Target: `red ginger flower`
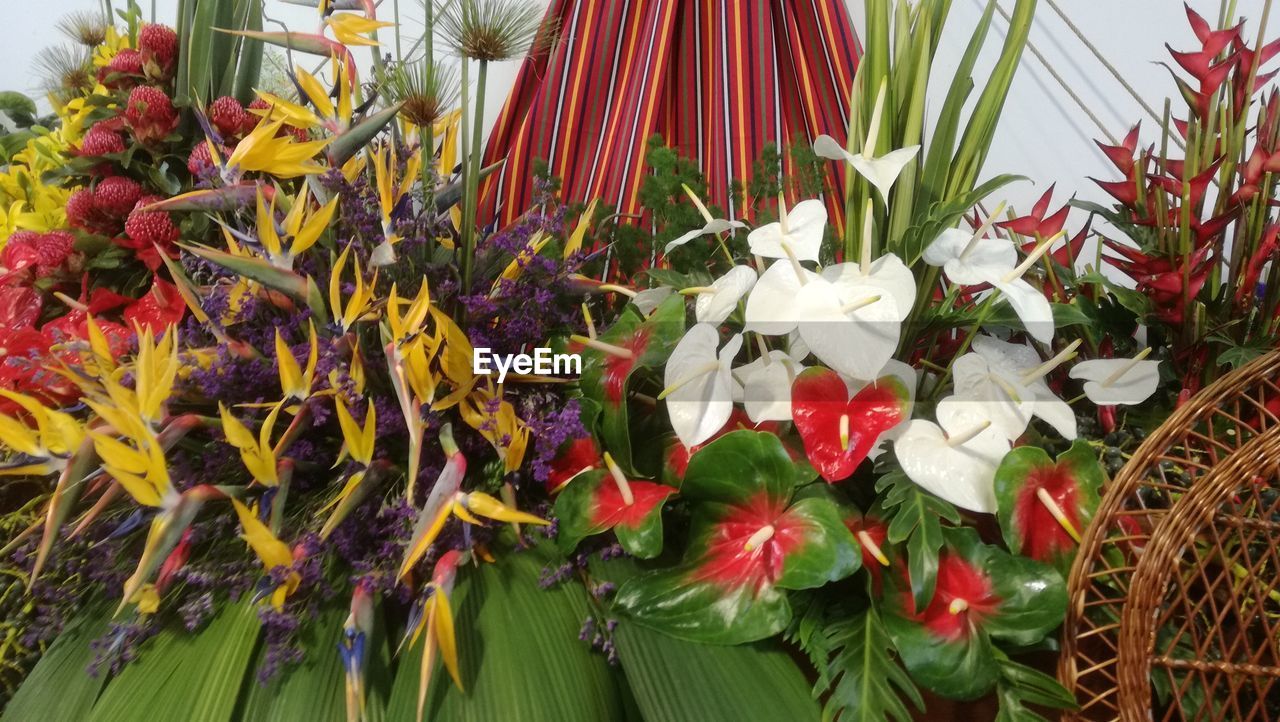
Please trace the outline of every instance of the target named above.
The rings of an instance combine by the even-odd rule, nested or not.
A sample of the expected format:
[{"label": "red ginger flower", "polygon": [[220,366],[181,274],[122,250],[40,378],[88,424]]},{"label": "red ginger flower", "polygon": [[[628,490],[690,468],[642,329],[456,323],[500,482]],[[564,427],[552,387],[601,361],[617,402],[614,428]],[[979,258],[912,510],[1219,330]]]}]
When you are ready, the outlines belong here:
[{"label": "red ginger flower", "polygon": [[1025,237],[1047,239],[1062,230],[1069,212],[1069,206],[1064,204],[1061,208],[1046,218],[1050,201],[1056,184],[1051,186],[1035,203],[1030,214],[995,224],[1001,228],[1006,229]]},{"label": "red ginger flower", "polygon": [[161,140],[176,128],[179,119],[170,99],[161,89],[148,86],[138,86],[130,92],[124,113],[125,120],[136,138],[143,143],[151,143]]},{"label": "red ginger flower", "polygon": [[148,78],[164,80],[172,74],[176,61],[178,49],[178,38],[174,29],[158,24],[148,24],[140,31],[138,38],[139,52],[143,68]]},{"label": "red ginger flower", "polygon": [[101,180],[95,189],[94,196],[97,207],[100,211],[116,218],[124,218],[128,216],[142,195],[142,187],[136,182],[129,178],[122,176],[115,176]]}]

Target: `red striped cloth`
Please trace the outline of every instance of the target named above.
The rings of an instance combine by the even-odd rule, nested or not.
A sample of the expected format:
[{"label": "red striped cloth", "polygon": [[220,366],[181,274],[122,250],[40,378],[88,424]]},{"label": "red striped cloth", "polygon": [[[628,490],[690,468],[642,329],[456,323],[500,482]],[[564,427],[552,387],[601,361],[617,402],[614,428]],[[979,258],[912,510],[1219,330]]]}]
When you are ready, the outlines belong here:
[{"label": "red striped cloth", "polygon": [[[533,161],[547,159],[567,199],[585,202],[597,197],[624,213],[639,213],[638,193],[646,167],[643,156],[648,138],[656,132],[685,156],[697,159],[708,181],[710,201],[740,218],[730,193],[733,180],[749,181],[752,164],[770,141],[783,150],[824,133],[844,142],[854,73],[861,50],[843,0],[551,0],[547,16],[560,27],[560,39],[548,50],[527,60],[494,127],[483,159],[486,165],[505,158],[505,165],[483,187],[479,220],[506,225],[531,204]],[[829,162],[827,206],[838,231],[842,229],[844,168]]]}]

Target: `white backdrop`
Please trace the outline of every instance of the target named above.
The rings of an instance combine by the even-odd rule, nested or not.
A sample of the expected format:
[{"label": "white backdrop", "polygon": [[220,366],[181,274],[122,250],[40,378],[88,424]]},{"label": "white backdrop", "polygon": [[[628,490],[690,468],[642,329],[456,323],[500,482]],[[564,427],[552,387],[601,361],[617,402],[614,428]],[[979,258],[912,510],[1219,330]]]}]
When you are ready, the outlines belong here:
[{"label": "white backdrop", "polygon": [[[1090,200],[1108,200],[1086,177],[1112,178],[1112,170],[1091,140],[1102,134],[1029,51],[1013,86],[986,173],[1013,172],[1034,180],[1007,191],[1014,206],[1025,209],[1049,183],[1057,181],[1060,198],[1075,194]],[[1194,41],[1179,0],[1056,0],[1081,31],[1158,112],[1166,95],[1177,93],[1167,71],[1153,61],[1168,60],[1165,41],[1177,49],[1189,49]],[[1144,115],[1139,105],[1106,70],[1045,2],[1040,3],[1030,40],[1117,138]],[[53,22],[69,11],[99,7],[97,0],[0,0],[6,22],[4,43],[0,43],[0,88],[37,93],[32,75],[32,56],[41,48],[60,41]],[[941,50],[943,72],[959,58],[986,0],[955,0]],[[500,108],[519,63],[510,62],[492,70],[485,118],[491,122]],[[314,11],[277,0],[267,0],[267,14],[298,30],[314,29],[316,23]],[[420,0],[400,0],[406,38],[421,31]],[[998,14],[979,71],[987,69],[995,60],[1007,26]],[[1255,37],[1263,0],[1237,0],[1238,13],[1250,20],[1246,34]],[[1218,15],[1218,0],[1191,0],[1191,5],[1213,22]],[[172,22],[176,0],[157,0],[159,21]],[[862,0],[848,0],[855,23],[861,28],[863,19]],[[1143,143],[1156,139],[1155,122],[1147,117],[1143,125]],[[933,91],[940,99],[949,78],[944,72],[935,77]],[[390,17],[393,0],[382,0],[379,16]],[[357,60],[367,64],[368,50],[357,49]],[[1003,7],[1011,10],[1014,0],[1000,0]],[[1280,36],[1278,20],[1269,36]],[[391,38],[384,32],[383,41],[391,48]]]}]

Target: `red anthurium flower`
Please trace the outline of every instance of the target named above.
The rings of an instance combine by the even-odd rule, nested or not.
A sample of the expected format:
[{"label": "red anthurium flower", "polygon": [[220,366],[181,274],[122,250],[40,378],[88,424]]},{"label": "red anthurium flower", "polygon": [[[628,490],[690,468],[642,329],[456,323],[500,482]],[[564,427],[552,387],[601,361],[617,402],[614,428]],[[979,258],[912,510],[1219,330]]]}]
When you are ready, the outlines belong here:
[{"label": "red anthurium flower", "polygon": [[157,334],[161,333],[168,327],[179,323],[185,314],[186,308],[185,302],[175,285],[156,277],[150,290],[143,297],[132,303],[124,309],[123,316],[130,325],[139,325]]},{"label": "red anthurium flower", "polygon": [[1006,541],[1012,551],[1065,569],[1070,563],[1082,532],[1091,520],[1097,505],[1104,474],[1092,448],[1084,441],[1078,440],[1054,461],[1042,449],[1027,446],[1014,449],[1002,460],[995,477],[998,518]]},{"label": "red anthurium flower", "polygon": [[848,477],[871,452],[882,434],[905,420],[909,416],[910,392],[900,378],[886,375],[862,389],[851,398],[844,380],[835,372],[825,368],[815,367],[803,371],[795,380],[792,391],[793,421],[802,438],[809,461],[827,481],[833,483]]},{"label": "red anthurium flower", "polygon": [[1065,205],[1048,217],[1046,215],[1055,186],[1051,185],[1034,205],[1030,214],[1007,221],[997,222],[997,226],[1029,238],[1050,238],[1062,230],[1071,207]]},{"label": "red anthurium flower", "polygon": [[916,611],[910,589],[901,592],[903,608],[909,618],[922,624],[935,636],[947,641],[968,638],[982,621],[994,613],[1001,600],[995,595],[990,578],[969,562],[953,552],[945,550],[939,555],[935,596],[924,610]]},{"label": "red anthurium flower", "polygon": [[869,513],[865,515],[854,514],[845,517],[844,524],[858,542],[862,552],[862,567],[867,569],[872,578],[873,592],[878,597],[882,587],[882,576],[884,569],[890,566],[891,562],[888,552],[888,526],[882,519]]},{"label": "red anthurium flower", "polygon": [[0,291],[0,339],[8,331],[32,327],[39,317],[42,304],[42,296],[32,288],[16,286],[1,286]]},{"label": "red anthurium flower", "polygon": [[555,511],[558,522],[558,542],[566,552],[572,551],[585,537],[613,530],[623,548],[629,553],[641,558],[653,558],[662,551],[661,508],[666,499],[676,493],[676,488],[662,484],[628,479],[606,451],[603,458],[606,468],[587,471],[566,487],[557,497]]},{"label": "red anthurium flower", "polygon": [[1024,557],[1011,555],[999,548],[981,543],[973,528],[952,528],[944,531],[945,542],[938,558],[933,596],[925,603],[916,603],[909,580],[890,575],[889,582],[898,586],[894,593],[886,594],[885,626],[913,679],[944,696],[957,699],[970,699],[987,691],[999,678],[999,664],[993,651],[992,637],[1018,645],[1035,644],[1056,627],[1066,607],[1066,590],[1062,575],[1049,566]]},{"label": "red anthurium flower", "polygon": [[705,442],[687,448],[677,441],[667,447],[664,468],[664,479],[669,482],[678,485],[685,475],[690,458],[696,452],[717,439],[731,432],[743,429],[752,429],[776,434],[779,426],[778,422],[768,421],[753,423],[743,408],[735,406],[724,426]]},{"label": "red anthurium flower", "polygon": [[851,575],[861,562],[859,546],[843,523],[839,508],[829,495],[797,493],[797,484],[809,481],[813,475],[792,461],[781,441],[772,434],[744,430],[731,433],[707,445],[692,458],[680,492],[691,505],[692,518],[690,539],[684,562],[673,568],[649,572],[626,582],[614,601],[635,618],[675,636],[709,643],[733,644],[765,638],[783,629],[791,618],[790,608],[782,589],[809,589]]},{"label": "red anthurium flower", "polygon": [[567,442],[553,461],[546,482],[547,491],[557,493],[572,479],[585,472],[599,468],[603,465],[601,451],[593,436],[587,436]]}]

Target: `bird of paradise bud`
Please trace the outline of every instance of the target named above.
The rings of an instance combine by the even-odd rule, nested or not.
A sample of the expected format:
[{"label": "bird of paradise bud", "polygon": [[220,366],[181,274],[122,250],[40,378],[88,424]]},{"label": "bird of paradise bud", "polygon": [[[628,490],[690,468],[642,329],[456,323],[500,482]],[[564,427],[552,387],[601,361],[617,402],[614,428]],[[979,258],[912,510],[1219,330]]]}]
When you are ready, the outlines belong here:
[{"label": "bird of paradise bud", "polygon": [[373,628],[373,603],[372,584],[367,580],[362,580],[355,586],[350,605],[350,613],[344,624],[343,637],[337,645],[345,674],[346,715],[348,722],[362,722],[365,718],[366,689],[364,682],[364,674],[367,658],[367,644]]},{"label": "bird of paradise bud", "polygon": [[[294,556],[288,545],[275,536],[266,524],[261,521],[255,513],[237,499],[231,498],[232,503],[243,529],[243,538],[262,562],[266,571],[270,573],[281,566],[289,570],[293,566]],[[270,602],[275,611],[280,611],[288,597],[295,592],[301,581],[300,573],[290,570],[282,582],[270,592]]]},{"label": "bird of paradise bud", "polygon": [[440,433],[440,442],[446,457],[446,462],[417,518],[413,536],[406,551],[396,578],[404,579],[438,536],[451,515],[469,524],[484,525],[476,515],[501,522],[546,525],[550,522],[535,516],[509,507],[490,495],[480,492],[461,492],[461,485],[466,473],[467,461],[453,440],[451,424],[445,424]]},{"label": "bird of paradise bud", "polygon": [[339,255],[330,272],[329,299],[333,318],[344,334],[348,332],[357,321],[363,319],[370,311],[378,276],[377,271],[366,285],[358,259],[353,259],[354,267],[354,289],[344,305],[342,298],[342,276],[351,248],[349,243]]},{"label": "bird of paradise bud", "polygon": [[394,147],[390,143],[379,146],[372,154],[375,185],[378,192],[383,238],[382,243],[374,249],[369,260],[370,267],[386,266],[396,261],[394,246],[401,239],[392,226],[392,214],[401,200],[408,192],[417,178],[421,161],[421,154],[413,151],[406,162],[403,174],[397,179],[398,164]]},{"label": "bird of paradise bud", "polygon": [[458,566],[470,556],[456,550],[449,550],[442,555],[434,567],[431,580],[424,590],[424,596],[411,615],[410,623],[400,647],[411,646],[425,630],[426,636],[423,646],[417,705],[417,721],[422,720],[431,677],[438,656],[458,689],[464,690],[458,666],[455,631],[449,598],[452,593]]},{"label": "bird of paradise bud", "polygon": [[310,195],[305,184],[295,198],[279,229],[275,220],[276,194],[269,201],[260,190],[256,200],[256,219],[258,240],[270,263],[279,268],[291,270],[295,259],[315,244],[332,219],[339,199],[337,195],[314,212],[308,212],[310,205]]},{"label": "bird of paradise bud", "polygon": [[141,612],[154,611],[158,607],[159,593],[150,582],[151,577],[169,556],[181,540],[205,502],[211,499],[226,497],[225,488],[209,485],[199,485],[179,494],[171,493],[166,496],[160,512],[152,520],[142,554],[134,573],[124,582],[121,602],[116,610],[116,615],[130,603],[138,604]]}]

